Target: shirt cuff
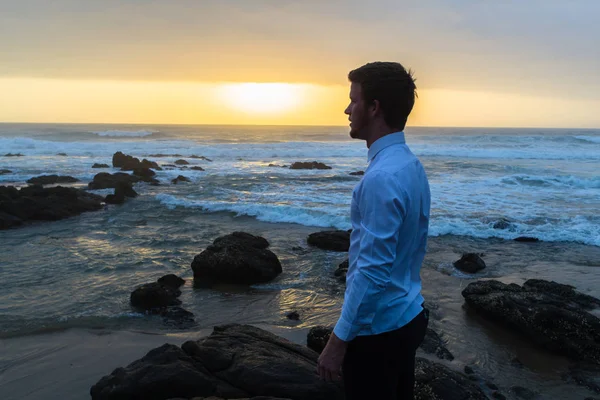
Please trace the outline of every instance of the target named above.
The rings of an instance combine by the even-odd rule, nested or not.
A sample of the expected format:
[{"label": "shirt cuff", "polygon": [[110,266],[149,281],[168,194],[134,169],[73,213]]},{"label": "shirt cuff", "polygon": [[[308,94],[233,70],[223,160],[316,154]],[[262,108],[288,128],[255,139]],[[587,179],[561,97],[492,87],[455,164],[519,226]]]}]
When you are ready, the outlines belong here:
[{"label": "shirt cuff", "polygon": [[343,341],[348,342],[355,338],[357,334],[353,332],[353,328],[352,324],[348,323],[341,318],[340,318],[334,328],[333,332],[337,337]]}]

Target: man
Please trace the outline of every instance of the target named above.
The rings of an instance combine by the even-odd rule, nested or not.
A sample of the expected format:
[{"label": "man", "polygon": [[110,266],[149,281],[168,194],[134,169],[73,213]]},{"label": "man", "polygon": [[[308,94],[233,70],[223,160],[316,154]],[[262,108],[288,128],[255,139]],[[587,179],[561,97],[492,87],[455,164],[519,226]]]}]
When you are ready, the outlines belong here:
[{"label": "man", "polygon": [[344,303],[340,317],[329,340],[318,361],[318,372],[325,381],[343,378],[347,400],[378,400],[413,399],[415,354],[424,337],[428,322],[427,312],[423,307],[420,271],[426,248],[430,209],[430,193],[428,181],[422,164],[406,145],[403,131],[414,104],[416,87],[411,74],[401,64],[388,62],[373,62],[350,72],[350,103],[345,112],[350,118],[350,137],[367,141],[369,165],[361,181],[354,189],[351,208],[352,233],[350,238],[349,265]]}]

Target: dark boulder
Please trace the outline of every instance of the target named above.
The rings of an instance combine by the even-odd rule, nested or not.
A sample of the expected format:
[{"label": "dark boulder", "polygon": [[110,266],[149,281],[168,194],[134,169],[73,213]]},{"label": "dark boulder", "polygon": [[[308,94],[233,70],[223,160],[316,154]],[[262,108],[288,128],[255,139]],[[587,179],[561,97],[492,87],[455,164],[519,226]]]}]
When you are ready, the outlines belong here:
[{"label": "dark boulder", "polygon": [[471,273],[475,273],[486,268],[486,264],[482,259],[479,254],[473,253],[464,253],[461,258],[453,263],[454,267],[464,272]]},{"label": "dark boulder", "polygon": [[39,184],[18,189],[11,186],[0,186],[0,226],[4,229],[20,225],[24,222],[34,220],[54,221],[77,215],[87,211],[95,211],[103,208],[102,204],[103,198],[80,189],[60,187],[45,188]]},{"label": "dark boulder", "polygon": [[181,347],[166,344],[149,352],[146,356],[124,368],[118,368],[110,375],[104,377],[90,389],[92,400],[142,399],[155,400],[217,396],[226,399],[249,398],[253,396],[266,396],[297,400],[340,400],[344,398],[341,383],[326,383],[315,373],[318,354],[304,347],[252,326],[234,324],[215,327],[211,335],[196,341],[185,342]]},{"label": "dark boulder", "polygon": [[510,221],[504,218],[502,218],[494,223],[493,225],[493,229],[499,229],[501,230],[509,228],[511,224]]},{"label": "dark boulder", "polygon": [[88,189],[96,189],[115,188],[119,185],[127,184],[132,185],[132,184],[140,181],[140,178],[134,175],[131,175],[127,173],[119,172],[112,174],[106,172],[102,172],[94,175],[93,181],[88,184]]},{"label": "dark boulder", "polygon": [[99,163],[94,163],[92,166],[92,168],[109,168],[111,167],[107,164]]},{"label": "dark boulder", "polygon": [[67,154],[63,152],[59,152],[61,153],[57,153],[57,156],[67,156]]},{"label": "dark boulder", "polygon": [[200,171],[205,171],[202,167],[198,166],[194,166],[190,168],[191,170]]},{"label": "dark boulder", "polygon": [[321,249],[342,252],[348,251],[350,244],[350,233],[347,231],[335,230],[333,231],[324,231],[312,233],[308,236],[307,241],[308,244],[315,246]]},{"label": "dark boulder", "polygon": [[334,273],[334,276],[338,277],[340,281],[344,282],[346,281],[346,277],[349,266],[349,260],[347,259],[338,265],[338,267]]},{"label": "dark boulder", "polygon": [[3,155],[6,157],[23,157],[24,155],[20,153],[7,153]]},{"label": "dark boulder", "polygon": [[538,280],[527,281],[522,287],[515,284],[507,285],[495,280],[472,282],[463,290],[462,294],[467,304],[485,317],[497,321],[514,330],[519,332],[548,350],[565,355],[573,359],[600,364],[600,319],[585,310],[596,306],[600,300],[577,292],[571,287],[553,282]]},{"label": "dark boulder", "polygon": [[300,315],[297,311],[293,311],[289,313],[286,316],[288,319],[298,321],[300,319]]},{"label": "dark boulder", "polygon": [[259,236],[250,234],[245,232],[235,231],[233,233],[219,237],[212,243],[215,245],[226,246],[233,245],[242,244],[259,249],[266,249],[270,245],[268,241],[264,238]]},{"label": "dark boulder", "polygon": [[189,165],[189,162],[183,159],[179,159],[174,162],[175,165]]},{"label": "dark boulder", "polygon": [[515,237],[514,241],[521,242],[539,242],[539,239],[534,237],[521,236],[516,238]]},{"label": "dark boulder", "polygon": [[360,176],[364,175],[364,171],[355,171],[357,172],[352,172],[348,175],[356,176]]},{"label": "dark boulder", "polygon": [[126,155],[119,151],[114,154],[112,160],[113,167],[120,168],[124,171],[132,171],[136,169],[145,168],[152,168],[157,170],[161,170],[157,163],[144,159],[141,162],[138,158],[128,155]]},{"label": "dark boulder", "polygon": [[423,358],[417,357],[415,365],[415,399],[430,400],[428,399],[453,400],[487,400],[488,398],[481,389],[464,375],[449,368],[441,364],[438,364]]},{"label": "dark boulder", "polygon": [[152,177],[156,175],[156,174],[152,169],[148,168],[134,168],[133,171],[133,175],[140,177],[143,180],[147,180]]},{"label": "dark boulder", "polygon": [[158,283],[162,285],[177,289],[185,284],[185,280],[181,278],[174,274],[168,274],[158,279],[157,282]]},{"label": "dark boulder", "polygon": [[34,177],[26,181],[27,183],[32,184],[45,185],[61,183],[72,183],[80,181],[75,178],[70,176],[48,175],[41,175],[43,176]]},{"label": "dark boulder", "polygon": [[218,238],[201,253],[196,256],[191,264],[195,281],[207,283],[218,283],[250,284],[267,282],[273,279],[282,272],[280,261],[274,253],[264,247],[268,242],[263,238],[242,232],[236,232],[233,234]]},{"label": "dark boulder", "polygon": [[313,162],[295,162],[291,164],[290,169],[322,169],[320,170],[332,169],[332,167],[328,166],[323,163],[315,161],[311,161]]},{"label": "dark boulder", "polygon": [[12,171],[7,169],[0,169],[0,175],[8,174],[12,173]]},{"label": "dark boulder", "polygon": [[307,335],[307,347],[320,354],[325,347],[333,331],[332,327],[321,326],[317,326],[310,329]]},{"label": "dark boulder", "polygon": [[182,293],[177,289],[155,282],[142,285],[135,289],[130,296],[130,302],[133,307],[144,310],[149,310],[171,306],[181,305],[181,301],[176,298]]},{"label": "dark boulder", "polygon": [[177,306],[169,307],[160,310],[159,314],[161,315],[165,324],[176,328],[183,329],[188,329],[195,325],[195,318],[193,313],[186,310],[181,307]]},{"label": "dark boulder", "polygon": [[451,361],[455,358],[450,351],[446,347],[444,342],[437,333],[433,329],[427,328],[425,337],[420,347],[425,353],[432,354],[436,355],[439,359],[443,359]]},{"label": "dark boulder", "polygon": [[190,179],[184,176],[180,175],[175,178],[171,180],[172,184],[176,184],[180,182],[190,182]]},{"label": "dark boulder", "polygon": [[132,184],[127,182],[118,182],[114,191],[114,194],[110,194],[105,197],[105,202],[111,204],[124,204],[126,197],[134,198],[138,195],[132,187]]}]

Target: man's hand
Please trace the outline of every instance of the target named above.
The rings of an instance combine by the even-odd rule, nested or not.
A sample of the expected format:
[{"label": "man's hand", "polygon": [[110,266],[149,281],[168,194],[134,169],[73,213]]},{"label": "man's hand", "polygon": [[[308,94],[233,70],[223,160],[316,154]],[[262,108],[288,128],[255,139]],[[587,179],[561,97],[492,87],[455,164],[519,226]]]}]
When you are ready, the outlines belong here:
[{"label": "man's hand", "polygon": [[341,379],[341,368],[345,355],[347,346],[347,342],[340,339],[332,332],[327,344],[318,359],[317,368],[319,374],[322,379],[329,382],[339,380]]}]

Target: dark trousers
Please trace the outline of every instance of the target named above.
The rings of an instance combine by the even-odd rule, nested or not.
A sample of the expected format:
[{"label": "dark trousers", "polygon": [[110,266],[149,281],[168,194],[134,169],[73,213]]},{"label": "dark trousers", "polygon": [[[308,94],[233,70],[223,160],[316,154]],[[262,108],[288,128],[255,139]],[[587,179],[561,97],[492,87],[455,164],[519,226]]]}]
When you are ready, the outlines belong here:
[{"label": "dark trousers", "polygon": [[417,349],[423,341],[428,323],[428,310],[423,310],[419,315],[406,325],[396,330],[376,335],[364,336],[359,336],[349,342],[342,368],[346,400],[410,400],[414,399],[415,371],[415,357]]}]

